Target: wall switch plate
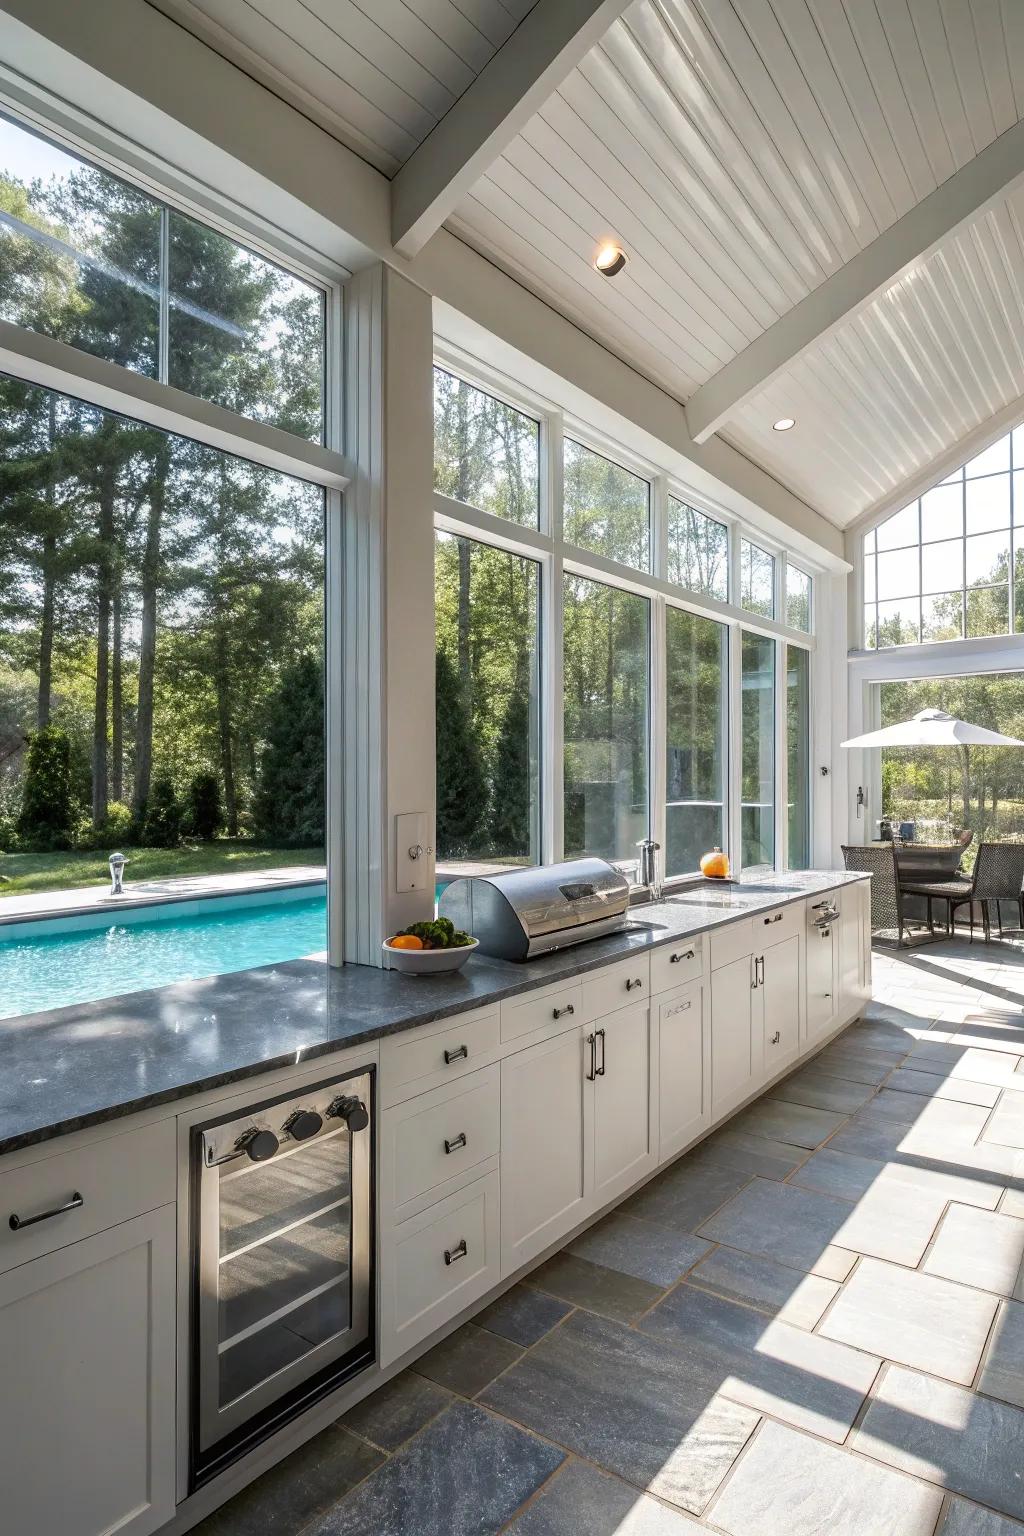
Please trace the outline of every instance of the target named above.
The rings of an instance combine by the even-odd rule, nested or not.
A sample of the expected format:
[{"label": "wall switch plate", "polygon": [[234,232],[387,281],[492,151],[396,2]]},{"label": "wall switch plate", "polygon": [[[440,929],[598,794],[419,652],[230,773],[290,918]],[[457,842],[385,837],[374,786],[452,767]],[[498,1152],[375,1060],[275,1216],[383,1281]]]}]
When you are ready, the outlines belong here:
[{"label": "wall switch plate", "polygon": [[429,819],[426,813],[404,813],[396,815],[396,889],[398,893],[421,891],[432,885],[434,876],[434,862],[433,849],[430,843]]}]

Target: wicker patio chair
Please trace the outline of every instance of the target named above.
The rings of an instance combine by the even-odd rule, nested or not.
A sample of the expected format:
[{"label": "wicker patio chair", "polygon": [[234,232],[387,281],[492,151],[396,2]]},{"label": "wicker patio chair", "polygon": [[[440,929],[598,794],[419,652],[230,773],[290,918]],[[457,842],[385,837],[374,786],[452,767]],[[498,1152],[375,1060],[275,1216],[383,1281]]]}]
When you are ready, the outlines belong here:
[{"label": "wicker patio chair", "polygon": [[988,902],[995,901],[1000,936],[1003,931],[1000,901],[1013,901],[1017,908],[1019,924],[1024,929],[1024,897],[1021,890],[1024,885],[1024,843],[994,842],[982,842],[979,847],[972,878],[966,893],[950,899],[950,917],[952,923],[957,906],[970,901],[970,932],[973,940],[974,918],[974,901],[981,905],[984,936],[986,943],[992,937]]},{"label": "wicker patio chair", "polygon": [[896,933],[896,943],[902,944],[904,937],[904,919],[902,897],[897,880],[895,852],[893,846],[854,846],[842,845],[845,868],[849,871],[871,873],[871,925],[873,934]]}]

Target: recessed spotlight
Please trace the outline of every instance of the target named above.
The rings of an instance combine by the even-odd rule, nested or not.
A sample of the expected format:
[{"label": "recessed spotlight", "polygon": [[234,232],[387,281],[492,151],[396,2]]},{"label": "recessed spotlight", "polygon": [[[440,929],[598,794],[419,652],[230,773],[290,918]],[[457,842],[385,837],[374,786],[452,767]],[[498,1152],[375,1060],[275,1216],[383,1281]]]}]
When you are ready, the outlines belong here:
[{"label": "recessed spotlight", "polygon": [[613,277],[622,271],[627,261],[627,256],[620,246],[613,243],[608,243],[599,248],[594,260],[594,267],[598,272],[607,277]]},{"label": "recessed spotlight", "polygon": [[777,432],[784,432],[792,429],[795,425],[795,418],[785,417],[777,420],[773,423],[773,430]]}]

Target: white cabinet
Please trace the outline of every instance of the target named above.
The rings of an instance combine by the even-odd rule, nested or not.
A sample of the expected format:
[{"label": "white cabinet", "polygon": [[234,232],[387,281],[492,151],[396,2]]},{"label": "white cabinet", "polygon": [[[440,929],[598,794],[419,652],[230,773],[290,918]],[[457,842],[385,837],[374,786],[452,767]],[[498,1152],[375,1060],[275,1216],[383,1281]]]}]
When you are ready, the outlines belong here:
[{"label": "white cabinet", "polygon": [[584,1042],[583,1028],[576,1028],[505,1058],[501,1064],[501,1221],[503,1270],[510,1272],[549,1246],[585,1215],[591,1177],[587,1162],[592,1153],[593,1094],[584,1074],[590,1063],[591,1047]]},{"label": "white cabinet", "polygon": [[815,924],[813,910],[809,910],[807,932],[806,986],[806,1038],[810,1044],[828,1032],[836,1013],[836,973],[837,923],[822,928]]},{"label": "white cabinet", "polygon": [[754,989],[755,977],[754,956],[748,952],[713,971],[711,983],[711,1042],[712,1120],[716,1119],[737,1105],[751,1089],[761,1068],[761,1035],[759,1014],[755,1039]]},{"label": "white cabinet", "polygon": [[659,999],[657,1018],[659,1162],[666,1161],[692,1142],[710,1122],[710,1045],[704,1025],[703,988],[699,982]]},{"label": "white cabinet", "polygon": [[860,882],[844,888],[838,899],[841,913],[839,927],[839,991],[844,1011],[848,1011],[854,1002],[867,1000],[870,996],[871,975],[870,886],[868,882]]},{"label": "white cabinet", "polygon": [[655,1166],[651,1029],[651,1013],[647,1006],[622,1009],[598,1021],[594,1031],[596,1068],[593,1083],[593,1180],[590,1204],[598,1208],[631,1186]]},{"label": "white cabinet", "polygon": [[766,947],[760,958],[758,991],[762,1016],[763,1042],[763,1071],[766,1079],[772,1078],[797,1056],[800,1045],[799,1027],[801,1008],[800,939],[796,935]]},{"label": "white cabinet", "polygon": [[785,908],[785,921],[777,924],[773,917],[755,921],[750,932],[757,949],[731,960],[711,973],[711,1034],[712,1122],[739,1106],[758,1086],[796,1059],[800,1046],[801,992],[801,939],[794,919]]},{"label": "white cabinet", "polygon": [[66,1536],[149,1536],[174,1514],[174,1446],[175,1208],[168,1205],[37,1258],[0,1276],[0,1355],[6,1387],[0,1399],[0,1482],[3,1488],[2,1528],[12,1534],[61,1532]]}]

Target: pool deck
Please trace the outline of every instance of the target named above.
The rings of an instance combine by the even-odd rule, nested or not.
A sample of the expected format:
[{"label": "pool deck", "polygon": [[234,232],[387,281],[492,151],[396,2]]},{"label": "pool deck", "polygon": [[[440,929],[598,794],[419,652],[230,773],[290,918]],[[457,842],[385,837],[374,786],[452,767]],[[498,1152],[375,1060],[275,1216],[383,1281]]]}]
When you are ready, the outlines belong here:
[{"label": "pool deck", "polygon": [[254,894],[326,881],[325,866],[285,866],[274,869],[203,876],[197,875],[158,880],[134,882],[127,880],[124,895],[117,897],[111,896],[108,885],[4,897],[0,894],[0,926],[10,922],[66,916],[231,895]]}]

